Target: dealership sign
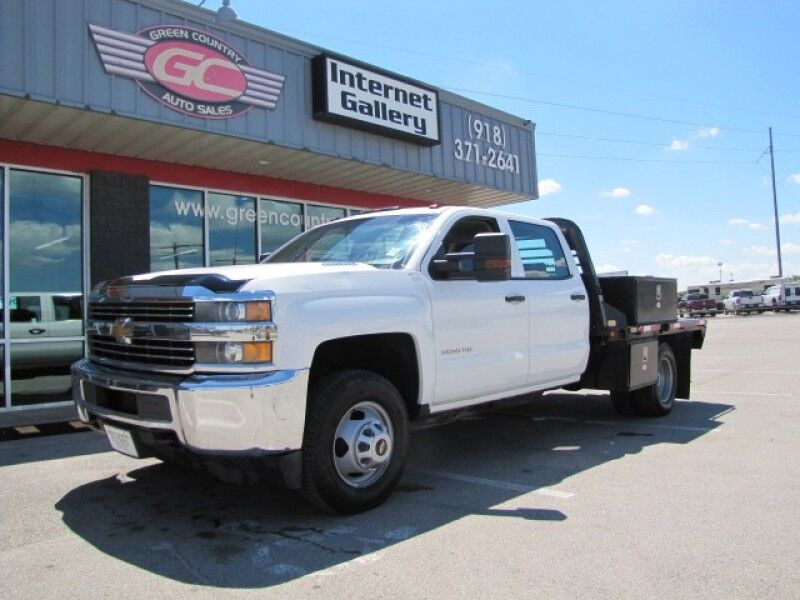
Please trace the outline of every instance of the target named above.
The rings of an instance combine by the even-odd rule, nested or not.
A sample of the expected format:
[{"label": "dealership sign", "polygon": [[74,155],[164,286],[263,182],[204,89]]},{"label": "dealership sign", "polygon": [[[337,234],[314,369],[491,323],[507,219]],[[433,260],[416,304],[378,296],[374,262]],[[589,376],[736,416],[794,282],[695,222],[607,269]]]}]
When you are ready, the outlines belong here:
[{"label": "dealership sign", "polygon": [[313,102],[313,114],[314,118],[424,145],[434,145],[440,143],[438,94],[435,90],[421,86],[409,80],[326,55],[318,55],[312,61],[314,93]]},{"label": "dealership sign", "polygon": [[207,32],[179,25],[161,25],[145,28],[135,35],[91,24],[89,30],[106,73],[134,79],[143,90],[155,99],[170,108],[179,112],[206,119],[223,119],[241,115],[254,106],[269,109],[275,108],[284,83],[284,76],[252,67],[242,54],[226,42]]}]

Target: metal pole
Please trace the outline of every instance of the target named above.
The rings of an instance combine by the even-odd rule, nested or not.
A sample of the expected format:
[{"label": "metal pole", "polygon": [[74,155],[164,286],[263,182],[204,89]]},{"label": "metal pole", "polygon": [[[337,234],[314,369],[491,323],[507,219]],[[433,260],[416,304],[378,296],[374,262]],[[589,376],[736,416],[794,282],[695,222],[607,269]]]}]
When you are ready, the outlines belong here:
[{"label": "metal pole", "polygon": [[772,189],[773,196],[774,214],[776,241],[776,245],[778,265],[778,277],[783,278],[782,259],[780,233],[776,186],[774,160],[774,153],[773,142],[772,127],[769,127],[769,145],[771,169]]}]

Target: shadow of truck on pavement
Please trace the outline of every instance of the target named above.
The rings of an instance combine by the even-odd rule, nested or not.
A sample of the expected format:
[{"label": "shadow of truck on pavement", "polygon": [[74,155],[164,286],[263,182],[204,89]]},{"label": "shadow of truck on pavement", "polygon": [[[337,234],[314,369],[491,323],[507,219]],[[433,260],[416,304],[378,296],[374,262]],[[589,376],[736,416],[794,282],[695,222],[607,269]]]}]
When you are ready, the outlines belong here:
[{"label": "shadow of truck on pavement", "polygon": [[543,397],[533,404],[412,433],[409,466],[396,492],[384,505],[366,513],[344,518],[315,512],[295,494],[282,490],[224,484],[201,474],[159,463],[141,467],[123,475],[91,482],[71,490],[56,505],[67,527],[102,552],[152,573],[186,583],[229,588],[255,588],[275,585],[309,574],[321,575],[381,559],[381,550],[473,514],[544,521],[555,527],[569,517],[569,476],[639,452],[650,445],[690,443],[721,425],[715,418],[733,408],[727,405],[693,401],[681,401],[670,416],[653,420],[619,418],[612,412],[607,395],[557,392]]}]

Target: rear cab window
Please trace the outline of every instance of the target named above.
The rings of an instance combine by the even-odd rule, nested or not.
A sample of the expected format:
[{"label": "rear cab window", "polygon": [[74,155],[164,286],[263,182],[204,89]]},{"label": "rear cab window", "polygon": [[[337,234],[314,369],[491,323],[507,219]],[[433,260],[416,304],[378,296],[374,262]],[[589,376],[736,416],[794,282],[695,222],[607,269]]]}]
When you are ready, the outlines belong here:
[{"label": "rear cab window", "polygon": [[513,241],[518,252],[525,274],[525,279],[542,280],[561,280],[570,278],[571,274],[563,248],[557,236],[553,230],[545,226],[517,221],[509,220],[509,224],[513,235]]}]

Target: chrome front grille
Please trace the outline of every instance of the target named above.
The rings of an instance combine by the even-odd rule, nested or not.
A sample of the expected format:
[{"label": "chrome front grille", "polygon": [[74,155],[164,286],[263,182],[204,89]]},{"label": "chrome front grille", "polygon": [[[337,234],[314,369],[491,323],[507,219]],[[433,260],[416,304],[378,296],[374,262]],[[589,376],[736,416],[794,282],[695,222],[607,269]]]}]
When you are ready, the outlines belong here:
[{"label": "chrome front grille", "polygon": [[139,339],[133,339],[128,343],[118,341],[115,337],[89,333],[87,337],[90,357],[125,363],[134,363],[174,369],[190,369],[195,363],[195,351],[194,344],[190,342],[167,340]]},{"label": "chrome front grille", "polygon": [[193,321],[195,314],[195,306],[192,300],[148,300],[146,301],[106,302],[92,302],[89,306],[89,319],[105,321],[128,318],[138,322],[184,322]]}]

